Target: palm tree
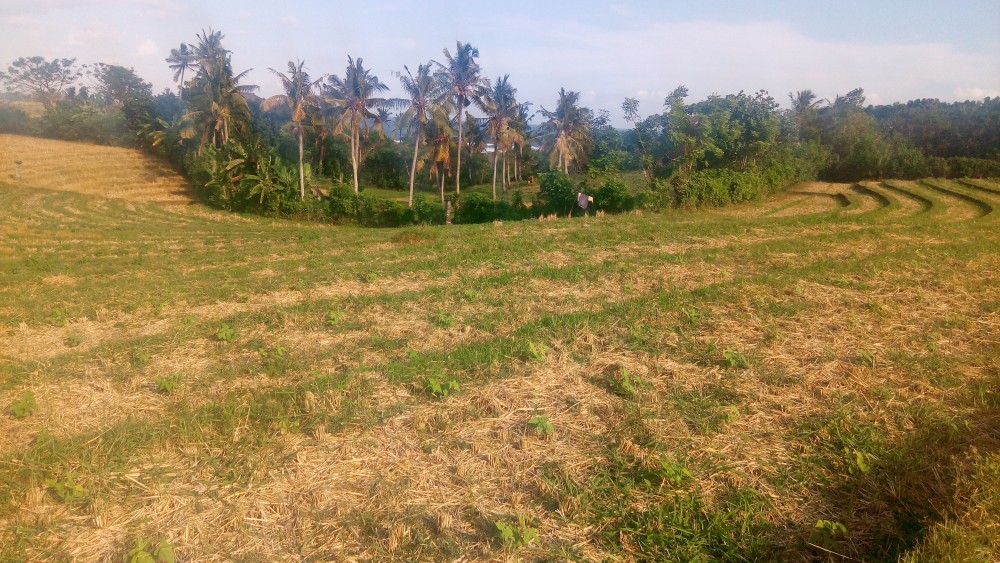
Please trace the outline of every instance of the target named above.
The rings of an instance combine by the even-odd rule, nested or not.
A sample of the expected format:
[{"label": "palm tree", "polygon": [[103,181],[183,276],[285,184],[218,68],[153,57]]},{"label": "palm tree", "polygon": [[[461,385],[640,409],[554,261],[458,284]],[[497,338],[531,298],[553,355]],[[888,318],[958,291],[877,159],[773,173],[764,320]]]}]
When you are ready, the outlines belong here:
[{"label": "palm tree", "polygon": [[515,134],[512,140],[518,150],[515,156],[514,166],[515,170],[514,176],[517,182],[522,181],[521,168],[521,162],[523,155],[523,149],[526,144],[530,146],[531,134],[529,124],[530,117],[529,110],[532,102],[526,102],[518,105],[518,111],[516,116],[512,121],[510,127]]},{"label": "palm tree", "polygon": [[517,90],[509,84],[509,75],[499,76],[494,84],[487,80],[479,95],[475,99],[475,103],[487,116],[486,127],[491,136],[494,143],[493,160],[493,200],[496,201],[497,162],[502,149],[504,153],[504,162],[503,187],[506,192],[506,156],[507,148],[511,142],[511,134],[510,123],[517,117],[519,107],[515,99]]},{"label": "palm tree", "polygon": [[795,93],[789,93],[789,97],[792,107],[792,115],[795,123],[799,131],[800,138],[805,139],[808,135],[807,129],[814,128],[815,114],[816,110],[822,102],[809,88]]},{"label": "palm tree", "polygon": [[330,102],[341,107],[343,111],[337,126],[337,132],[343,132],[345,127],[349,128],[354,192],[359,193],[359,168],[362,157],[361,150],[361,130],[370,131],[369,120],[378,123],[380,118],[378,110],[390,106],[398,106],[405,101],[396,99],[374,98],[375,94],[387,91],[389,87],[383,83],[369,70],[364,68],[362,58],[354,59],[348,55],[348,65],[343,79],[335,75],[329,77],[324,88]]},{"label": "palm tree", "polygon": [[256,90],[257,86],[238,84],[251,69],[234,76],[230,60],[230,52],[221,46],[222,33],[211,30],[198,35],[199,44],[191,47],[198,65],[198,71],[195,77],[190,109],[182,118],[183,123],[182,138],[193,138],[200,127],[202,133],[198,151],[199,155],[204,145],[210,141],[216,147],[224,145],[230,138],[231,130],[241,128],[243,123],[249,119],[250,111],[244,95]]},{"label": "palm tree", "polygon": [[458,148],[456,177],[456,194],[460,196],[461,149],[463,144],[462,137],[462,119],[464,109],[470,105],[476,96],[482,82],[480,75],[480,68],[474,59],[479,56],[479,50],[470,44],[456,41],[456,53],[454,58],[448,50],[444,49],[443,53],[448,64],[446,66],[434,61],[438,68],[438,73],[442,81],[448,85],[451,95],[454,99],[457,110]]},{"label": "palm tree", "polygon": [[578,106],[579,93],[561,88],[555,111],[549,111],[542,107],[539,112],[549,120],[542,127],[544,145],[550,153],[550,161],[567,174],[573,161],[582,156],[589,133],[589,121],[587,117],[587,112]]},{"label": "palm tree", "polygon": [[404,64],[405,75],[398,73],[401,83],[409,98],[409,106],[400,116],[400,129],[415,129],[415,136],[414,153],[411,167],[408,204],[411,208],[413,203],[415,179],[420,145],[423,132],[429,122],[436,118],[447,118],[447,108],[440,103],[445,86],[431,74],[431,63],[419,65],[415,77]]},{"label": "palm tree", "polygon": [[171,49],[170,55],[166,60],[170,69],[175,72],[173,79],[179,84],[179,98],[183,101],[184,81],[184,75],[187,70],[193,70],[197,67],[195,57],[189,45],[185,43],[181,43],[177,49]]},{"label": "palm tree", "polygon": [[444,187],[445,177],[450,171],[452,136],[453,132],[452,125],[445,112],[434,113],[431,120],[426,125],[426,135],[432,147],[432,151],[428,158],[430,165],[430,174],[432,178],[436,177],[439,181],[440,187],[440,195],[442,206],[446,204]]},{"label": "palm tree", "polygon": [[306,117],[306,107],[316,103],[316,96],[312,93],[313,89],[321,81],[311,82],[308,73],[304,70],[304,61],[299,61],[297,65],[290,61],[288,61],[288,75],[269,68],[281,81],[286,94],[271,96],[263,101],[262,108],[267,112],[280,105],[287,105],[291,110],[291,117],[293,128],[297,135],[298,143],[300,199],[304,201],[305,195],[304,183],[303,134],[303,122]]}]

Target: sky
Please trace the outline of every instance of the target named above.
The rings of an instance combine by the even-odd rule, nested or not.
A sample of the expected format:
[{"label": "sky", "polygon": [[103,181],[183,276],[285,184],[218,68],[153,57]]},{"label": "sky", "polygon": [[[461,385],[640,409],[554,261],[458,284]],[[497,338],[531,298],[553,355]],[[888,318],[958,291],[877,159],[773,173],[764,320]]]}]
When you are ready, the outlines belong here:
[{"label": "sky", "polygon": [[131,67],[158,91],[176,87],[164,58],[183,42],[196,43],[196,34],[211,27],[222,32],[236,72],[253,68],[244,83],[260,85],[260,96],[280,93],[280,84],[269,68],[285,71],[289,60],[303,59],[312,77],[344,73],[348,55],[358,58],[393,89],[391,95],[402,95],[394,72],[432,60],[443,61],[443,48],[455,52],[456,41],[469,42],[479,49],[483,75],[492,79],[508,73],[520,99],[552,110],[560,87],[580,92],[583,106],[609,110],[614,124],[625,126],[620,103],[627,97],[638,98],[643,116],[663,110],[663,98],[678,85],[687,85],[692,103],[716,92],[721,95],[766,90],[787,108],[789,92],[810,89],[823,99],[863,87],[869,104],[888,104],[926,97],[952,101],[1000,96],[1000,0],[842,0],[686,1],[508,0],[504,2],[425,0],[340,1],[176,0],[0,0],[0,69],[20,56],[75,58],[81,63],[101,62]]}]

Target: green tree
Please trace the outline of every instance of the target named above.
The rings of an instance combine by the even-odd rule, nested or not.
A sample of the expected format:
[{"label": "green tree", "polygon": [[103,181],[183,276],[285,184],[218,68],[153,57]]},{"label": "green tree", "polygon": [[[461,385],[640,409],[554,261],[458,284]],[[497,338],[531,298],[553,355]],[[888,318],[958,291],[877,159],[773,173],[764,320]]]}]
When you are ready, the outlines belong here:
[{"label": "green tree", "polygon": [[550,163],[567,175],[573,162],[582,158],[589,141],[590,112],[578,105],[579,93],[561,88],[555,110],[550,111],[542,107],[539,112],[549,121],[542,125],[543,149],[550,153]]},{"label": "green tree", "polygon": [[477,95],[481,86],[480,66],[475,62],[475,58],[479,56],[479,50],[470,44],[456,41],[456,52],[453,57],[446,47],[443,52],[448,65],[435,62],[438,67],[438,73],[441,78],[448,86],[451,94],[454,99],[457,113],[458,149],[456,171],[456,195],[460,195],[461,160],[463,143],[463,132],[462,123],[463,113]]},{"label": "green tree", "polygon": [[304,173],[304,143],[303,122],[306,118],[306,107],[317,104],[317,97],[313,93],[313,89],[320,81],[312,82],[304,67],[304,61],[299,61],[298,64],[288,61],[288,74],[269,68],[281,81],[285,94],[271,96],[263,101],[262,108],[267,111],[280,106],[287,106],[291,111],[291,122],[298,141],[298,153],[300,200],[305,200]]},{"label": "green tree", "polygon": [[[496,186],[498,162],[500,154],[504,153],[504,166],[506,170],[506,155],[508,147],[512,144],[512,131],[510,124],[519,115],[519,107],[515,98],[517,90],[509,83],[509,75],[505,75],[494,82],[486,80],[480,94],[475,99],[475,103],[486,115],[486,128],[494,144],[492,194],[494,202],[497,198]],[[503,180],[503,187],[506,192],[507,175],[504,169]]]},{"label": "green tree", "polygon": [[388,86],[380,81],[371,71],[363,67],[363,58],[354,59],[348,55],[348,64],[343,79],[336,75],[330,76],[324,88],[329,100],[343,109],[337,129],[340,133],[347,129],[351,147],[351,160],[353,175],[353,185],[355,193],[359,193],[359,170],[362,158],[361,143],[361,131],[368,133],[371,129],[369,122],[374,123],[378,129],[381,119],[378,109],[393,105],[399,105],[406,102],[402,100],[381,98],[374,95],[389,90]]},{"label": "green tree", "polygon": [[420,145],[424,131],[429,123],[436,119],[447,119],[447,108],[443,102],[442,95],[445,91],[445,85],[434,77],[431,71],[431,63],[418,65],[418,71],[414,77],[408,67],[404,66],[406,74],[398,73],[402,86],[408,97],[408,106],[400,116],[399,128],[415,131],[414,152],[409,177],[409,187],[408,206],[412,208],[413,204],[415,181]]},{"label": "green tree", "polygon": [[179,96],[183,101],[184,85],[184,77],[186,72],[197,68],[196,58],[189,44],[185,43],[181,43],[179,47],[175,49],[171,49],[170,56],[165,60],[170,68],[174,73],[173,81],[178,82]]},{"label": "green tree", "polygon": [[256,90],[258,86],[238,84],[250,70],[234,75],[231,64],[230,52],[222,47],[223,33],[211,29],[198,35],[199,42],[193,49],[198,66],[198,71],[192,85],[188,111],[182,118],[181,137],[185,140],[199,136],[198,155],[207,143],[220,148],[228,141],[233,131],[244,129],[250,117],[250,110],[244,95]]},{"label": "green tree", "polygon": [[816,120],[816,112],[821,102],[812,90],[806,89],[794,93],[790,92],[788,93],[791,104],[791,113],[793,121],[798,131],[799,138],[803,140],[817,139],[818,135]]},{"label": "green tree", "polygon": [[8,90],[32,96],[43,104],[46,110],[52,110],[57,102],[62,96],[64,89],[69,87],[82,76],[83,71],[76,66],[76,59],[54,59],[49,61],[39,55],[32,57],[21,57],[11,63],[6,72],[0,72],[0,83],[4,84]]}]

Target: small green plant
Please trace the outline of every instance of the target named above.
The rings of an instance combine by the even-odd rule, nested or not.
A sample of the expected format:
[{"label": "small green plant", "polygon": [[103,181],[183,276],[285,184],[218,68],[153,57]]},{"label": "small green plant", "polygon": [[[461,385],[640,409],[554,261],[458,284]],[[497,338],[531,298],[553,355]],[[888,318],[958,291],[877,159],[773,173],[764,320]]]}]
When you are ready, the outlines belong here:
[{"label": "small green plant", "polygon": [[729,367],[736,369],[745,369],[749,367],[750,363],[749,359],[745,354],[734,351],[728,348],[723,354]]},{"label": "small green plant", "polygon": [[608,383],[615,394],[627,398],[632,398],[638,396],[640,388],[649,386],[649,383],[644,380],[640,377],[632,374],[625,368],[621,368],[618,375],[609,377]]},{"label": "small green plant", "polygon": [[182,374],[178,373],[172,373],[174,374],[158,377],[154,381],[157,391],[161,393],[168,394],[177,389],[180,385],[182,378]]},{"label": "small green plant", "polygon": [[847,529],[843,524],[838,521],[821,520],[817,521],[810,536],[810,542],[824,549],[828,550],[835,547],[835,543],[838,538],[847,534]]},{"label": "small green plant", "polygon": [[237,339],[239,333],[227,323],[222,323],[217,330],[215,334],[216,338],[220,341],[231,343]]},{"label": "small green plant", "polygon": [[150,540],[140,538],[136,540],[133,548],[127,553],[124,559],[125,563],[175,563],[176,559],[173,547],[170,542],[164,539],[159,542],[154,546]]},{"label": "small green plant", "polygon": [[460,390],[460,384],[458,378],[453,375],[433,375],[427,376],[424,380],[424,389],[429,393],[436,397],[445,397],[452,393]]},{"label": "small green plant", "polygon": [[24,393],[10,404],[7,409],[11,416],[18,419],[22,419],[27,417],[38,409],[38,405],[33,393],[29,391]]},{"label": "small green plant", "polygon": [[367,283],[371,283],[378,279],[378,274],[374,272],[367,272],[361,275],[361,281]]},{"label": "small green plant", "polygon": [[540,343],[536,345],[533,341],[527,341],[527,356],[531,361],[542,362],[545,360],[547,348],[545,345]]},{"label": "small green plant", "polygon": [[61,307],[55,307],[49,314],[46,319],[49,323],[55,326],[64,326],[67,320],[67,312],[65,308]]},{"label": "small green plant", "polygon": [[693,477],[692,473],[688,470],[682,462],[673,458],[661,458],[659,461],[659,468],[658,473],[662,476],[663,480],[675,486],[679,486],[691,480]]},{"label": "small green plant", "polygon": [[504,519],[495,521],[495,525],[497,532],[499,538],[505,546],[513,548],[518,548],[531,543],[538,537],[537,530],[527,515],[519,514],[516,521]]},{"label": "small green plant", "polygon": [[555,430],[554,426],[548,417],[543,414],[539,414],[530,418],[527,423],[530,428],[539,436],[547,436],[553,434]]},{"label": "small green plant", "polygon": [[858,472],[863,473],[868,473],[871,469],[871,465],[875,460],[875,456],[872,454],[858,449],[844,448],[844,453],[849,457],[849,472],[853,474]]},{"label": "small green plant", "polygon": [[442,328],[451,328],[456,324],[456,320],[454,315],[449,313],[443,312],[438,312],[434,319],[434,323],[438,326]]},{"label": "small green plant", "polygon": [[278,344],[272,348],[260,347],[257,351],[262,361],[265,372],[269,375],[276,376],[284,375],[288,370],[290,366],[290,358],[287,350],[282,344]]},{"label": "small green plant", "polygon": [[701,314],[697,309],[693,308],[683,308],[681,312],[682,314],[682,320],[687,324],[692,326],[696,325],[700,322],[701,318]]},{"label": "small green plant", "polygon": [[332,327],[340,324],[342,320],[343,316],[343,311],[336,309],[330,309],[327,313],[325,321],[325,325]]},{"label": "small green plant", "polygon": [[60,478],[49,479],[46,482],[54,494],[63,502],[68,504],[81,502],[87,499],[89,495],[89,491],[84,486],[71,472]]},{"label": "small green plant", "polygon": [[72,334],[67,335],[64,342],[67,347],[73,348],[79,346],[82,342],[81,337],[74,333],[70,333]]},{"label": "small green plant", "polygon": [[132,359],[132,365],[137,368],[141,368],[148,364],[152,357],[151,353],[146,350],[141,349],[134,352]]},{"label": "small green plant", "polygon": [[856,362],[862,365],[873,368],[877,366],[877,353],[873,351],[867,350],[860,350],[856,359]]}]

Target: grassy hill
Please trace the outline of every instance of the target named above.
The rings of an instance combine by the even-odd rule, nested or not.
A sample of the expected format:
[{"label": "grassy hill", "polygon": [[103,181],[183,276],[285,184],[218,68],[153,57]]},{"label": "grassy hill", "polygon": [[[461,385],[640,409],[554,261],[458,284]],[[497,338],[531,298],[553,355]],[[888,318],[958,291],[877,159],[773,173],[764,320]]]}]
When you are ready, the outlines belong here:
[{"label": "grassy hill", "polygon": [[[924,181],[802,186],[773,200],[715,211],[396,230],[365,230],[233,216],[185,203],[183,183],[134,152],[4,137],[0,190],[0,409],[0,549],[0,559],[119,560],[134,548],[166,542],[182,560],[515,560],[762,560],[898,560],[988,560],[1000,557],[1000,236],[997,229],[1000,184],[989,182]],[[24,159],[21,181],[10,178],[9,154]]]}]

